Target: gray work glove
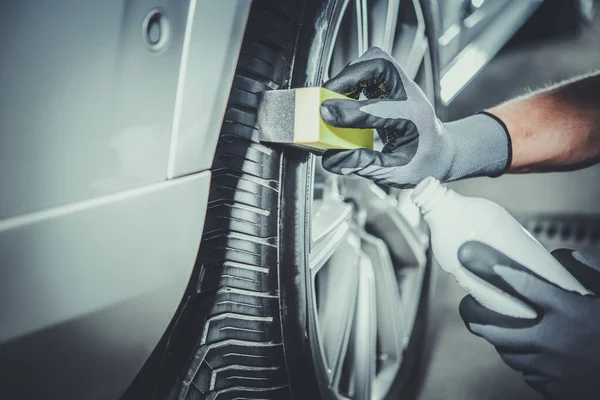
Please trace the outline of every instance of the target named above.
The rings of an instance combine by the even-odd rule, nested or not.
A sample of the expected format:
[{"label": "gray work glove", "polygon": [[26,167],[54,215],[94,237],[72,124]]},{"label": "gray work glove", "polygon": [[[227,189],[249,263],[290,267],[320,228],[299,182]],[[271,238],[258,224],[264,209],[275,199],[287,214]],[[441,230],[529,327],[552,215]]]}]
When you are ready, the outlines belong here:
[{"label": "gray work glove", "polygon": [[426,177],[432,176],[444,182],[475,176],[496,176],[502,174],[510,162],[510,139],[503,123],[491,114],[482,113],[453,122],[443,123],[437,118],[433,107],[417,84],[411,80],[392,57],[377,47],[373,47],[362,56],[348,65],[336,76],[322,86],[328,89],[358,99],[362,92],[368,100],[359,101],[338,99],[324,101],[321,107],[321,114],[324,121],[332,126],[358,128],[376,128],[384,146],[381,152],[364,149],[344,151],[332,150],[325,153],[322,160],[323,166],[328,171],[343,175],[353,173],[370,179],[378,183],[399,188],[413,187]]},{"label": "gray work glove", "polygon": [[[559,288],[503,254],[484,244],[477,242],[468,242],[459,249],[459,260],[470,271],[534,308],[539,316],[535,319],[523,319],[501,315],[482,306],[470,296],[465,297],[460,304],[460,314],[470,332],[487,340],[495,346],[503,361],[510,367],[521,372],[526,382],[547,399],[600,399],[600,299],[595,295],[582,295]],[[554,257],[577,279],[592,292],[600,294],[600,262],[587,259],[580,253],[562,249],[553,252]]]}]

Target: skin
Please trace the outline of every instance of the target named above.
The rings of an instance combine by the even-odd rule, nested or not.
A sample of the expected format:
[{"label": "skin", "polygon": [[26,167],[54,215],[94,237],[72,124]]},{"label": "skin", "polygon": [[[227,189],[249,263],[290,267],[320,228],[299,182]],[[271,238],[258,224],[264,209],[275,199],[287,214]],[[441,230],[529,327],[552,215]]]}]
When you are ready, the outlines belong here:
[{"label": "skin", "polygon": [[596,73],[570,80],[534,93],[515,99],[488,110],[504,122],[511,136],[513,155],[511,164],[507,172],[516,173],[562,171],[582,168],[600,162],[600,71]]}]

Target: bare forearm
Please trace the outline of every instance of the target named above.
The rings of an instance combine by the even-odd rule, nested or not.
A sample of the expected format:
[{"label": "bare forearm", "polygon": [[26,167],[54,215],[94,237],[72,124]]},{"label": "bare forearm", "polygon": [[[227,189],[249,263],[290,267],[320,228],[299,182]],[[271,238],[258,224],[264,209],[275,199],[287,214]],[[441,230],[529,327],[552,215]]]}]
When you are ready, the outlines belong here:
[{"label": "bare forearm", "polygon": [[500,118],[506,125],[512,141],[512,162],[507,172],[515,173],[553,171],[580,168],[594,163],[600,160],[600,74],[596,73],[585,77],[563,83],[535,93],[510,101],[488,111]]}]

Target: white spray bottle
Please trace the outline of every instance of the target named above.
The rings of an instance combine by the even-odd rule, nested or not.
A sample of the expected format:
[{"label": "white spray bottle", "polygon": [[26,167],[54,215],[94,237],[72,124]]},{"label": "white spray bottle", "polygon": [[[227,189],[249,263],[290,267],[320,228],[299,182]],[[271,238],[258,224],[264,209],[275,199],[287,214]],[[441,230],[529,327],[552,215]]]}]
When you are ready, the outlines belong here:
[{"label": "white spray bottle", "polygon": [[473,240],[488,244],[542,277],[564,289],[583,294],[591,293],[578,281],[528,232],[501,206],[491,201],[481,198],[463,196],[444,186],[436,179],[430,177],[420,182],[410,197],[421,211],[430,228],[433,254],[440,265],[445,271],[453,275],[461,287],[474,297],[478,302],[490,309],[502,314],[516,317],[533,318],[537,316],[535,311],[517,299],[466,270],[458,261],[458,250],[465,242]]}]

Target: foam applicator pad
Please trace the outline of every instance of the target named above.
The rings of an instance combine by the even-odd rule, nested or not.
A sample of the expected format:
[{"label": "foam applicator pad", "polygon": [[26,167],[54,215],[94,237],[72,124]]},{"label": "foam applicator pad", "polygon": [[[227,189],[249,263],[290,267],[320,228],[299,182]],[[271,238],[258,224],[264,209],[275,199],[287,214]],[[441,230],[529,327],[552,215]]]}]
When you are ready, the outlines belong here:
[{"label": "foam applicator pad", "polygon": [[321,119],[320,110],[321,103],[325,100],[338,98],[349,99],[345,96],[320,87],[266,91],[259,94],[258,123],[261,141],[300,146],[316,153],[321,153],[329,149],[353,149],[362,148],[373,149],[374,129],[355,129],[334,127],[327,124]]}]

